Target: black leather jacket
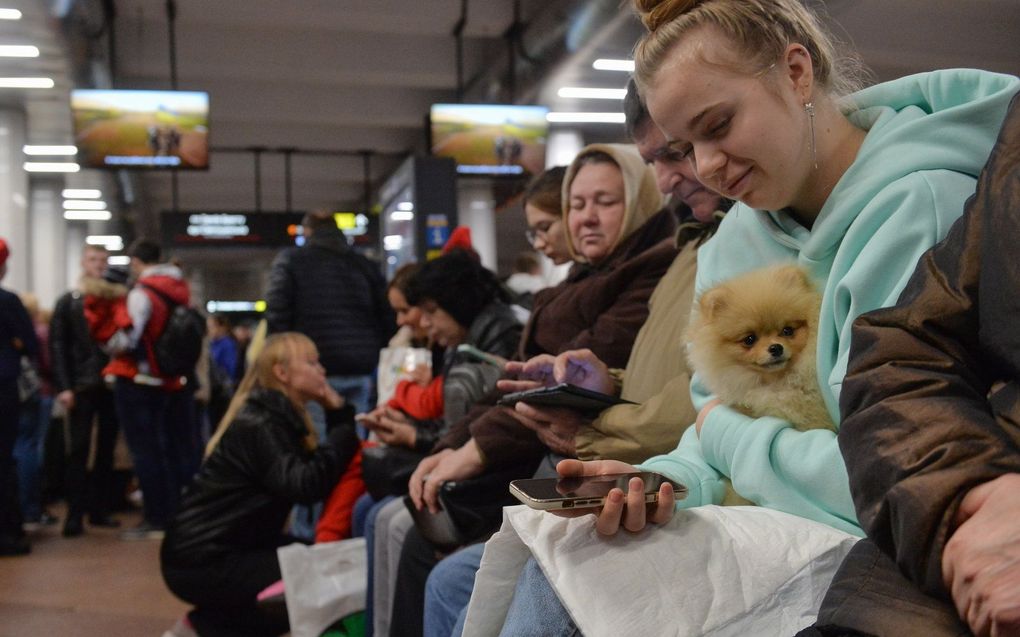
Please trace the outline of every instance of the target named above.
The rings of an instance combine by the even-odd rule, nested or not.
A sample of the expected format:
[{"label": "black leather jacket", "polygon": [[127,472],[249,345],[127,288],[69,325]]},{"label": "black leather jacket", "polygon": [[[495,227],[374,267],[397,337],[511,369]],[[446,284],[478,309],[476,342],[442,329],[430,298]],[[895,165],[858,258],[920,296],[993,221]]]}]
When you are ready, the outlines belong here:
[{"label": "black leather jacket", "polygon": [[395,329],[395,318],[386,298],[385,282],[377,267],[365,258],[349,249],[339,231],[332,234],[325,230],[318,230],[303,247],[288,249],[280,253],[272,265],[266,297],[267,305],[265,315],[270,333],[296,330],[313,339],[328,375],[360,375],[372,373],[378,363],[379,353]]},{"label": "black leather jacket", "polygon": [[327,435],[314,452],[306,451],[302,441],[307,429],[301,416],[286,396],[275,390],[255,389],[251,394],[183,497],[180,507],[167,531],[161,553],[164,564],[175,566],[197,566],[233,553],[278,546],[288,514],[295,503],[311,503],[327,497],[359,448],[351,407],[327,412]]},{"label": "black leather jacket", "polygon": [[49,328],[49,344],[54,390],[56,394],[66,390],[82,391],[102,387],[101,371],[108,362],[108,358],[91,337],[84,313],[84,297],[80,291],[74,290],[66,293],[58,299],[54,309]]}]

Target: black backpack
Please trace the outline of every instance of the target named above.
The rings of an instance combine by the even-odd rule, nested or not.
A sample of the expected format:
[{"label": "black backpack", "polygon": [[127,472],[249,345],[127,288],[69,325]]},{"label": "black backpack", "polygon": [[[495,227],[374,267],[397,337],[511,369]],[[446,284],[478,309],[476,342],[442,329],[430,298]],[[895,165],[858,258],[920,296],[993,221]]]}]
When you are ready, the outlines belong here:
[{"label": "black backpack", "polygon": [[167,307],[168,315],[164,328],[156,340],[153,347],[156,364],[160,375],[171,377],[189,376],[194,372],[202,351],[203,340],[206,334],[206,320],[198,310],[178,303],[160,291],[148,285],[141,284],[158,296]]}]

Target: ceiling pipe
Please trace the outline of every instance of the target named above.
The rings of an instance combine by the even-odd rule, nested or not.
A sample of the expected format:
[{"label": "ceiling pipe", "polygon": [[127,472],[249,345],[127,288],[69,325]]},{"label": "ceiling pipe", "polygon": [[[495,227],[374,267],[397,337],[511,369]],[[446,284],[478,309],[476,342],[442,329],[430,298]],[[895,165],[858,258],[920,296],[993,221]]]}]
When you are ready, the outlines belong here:
[{"label": "ceiling pipe", "polygon": [[461,12],[458,20],[453,29],[452,34],[455,38],[455,47],[457,82],[457,102],[463,102],[464,90],[464,67],[463,44],[463,32],[467,23],[468,11],[468,0],[461,0]]}]

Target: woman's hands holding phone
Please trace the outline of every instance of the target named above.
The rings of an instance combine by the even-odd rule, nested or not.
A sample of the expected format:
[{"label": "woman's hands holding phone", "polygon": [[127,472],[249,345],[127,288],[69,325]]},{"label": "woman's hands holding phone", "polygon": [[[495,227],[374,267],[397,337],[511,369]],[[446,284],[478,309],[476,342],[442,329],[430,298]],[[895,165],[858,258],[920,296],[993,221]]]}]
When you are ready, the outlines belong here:
[{"label": "woman's hands holding phone", "polygon": [[406,415],[399,411],[385,406],[381,406],[370,412],[356,415],[356,419],[367,428],[375,433],[381,442],[391,446],[399,446],[414,448],[417,436],[417,430]]},{"label": "woman's hands holding phone", "polygon": [[607,366],[589,349],[566,351],[556,356],[545,354],[534,357],[525,362],[508,362],[506,366],[507,372],[518,380],[500,380],[497,384],[498,389],[507,392],[514,392],[566,383],[607,394],[615,394],[616,390]]},{"label": "woman's hands holding phone", "polygon": [[[606,498],[605,506],[598,509],[576,509],[551,512],[564,517],[576,517],[582,515],[597,514],[596,529],[600,535],[614,536],[621,527],[631,532],[637,532],[645,528],[648,523],[664,524],[673,518],[675,504],[673,486],[668,482],[664,482],[658,491],[658,499],[657,503],[645,504],[644,481],[635,477],[629,481],[627,494],[617,488],[612,489]],[[603,460],[582,462],[578,460],[563,460],[557,466],[557,471],[561,477],[574,477],[626,473],[639,471],[634,466],[615,460]]]}]

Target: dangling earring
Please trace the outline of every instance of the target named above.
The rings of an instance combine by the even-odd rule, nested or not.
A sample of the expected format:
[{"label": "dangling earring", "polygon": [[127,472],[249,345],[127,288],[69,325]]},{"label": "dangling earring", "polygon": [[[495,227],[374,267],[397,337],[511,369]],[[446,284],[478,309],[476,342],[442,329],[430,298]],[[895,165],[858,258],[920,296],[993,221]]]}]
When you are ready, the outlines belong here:
[{"label": "dangling earring", "polygon": [[804,106],[805,111],[808,116],[810,121],[811,141],[811,148],[814,165],[814,167],[817,171],[818,167],[816,149],[815,128],[814,120],[815,112],[813,102],[806,102]]}]

